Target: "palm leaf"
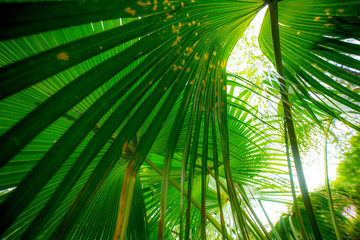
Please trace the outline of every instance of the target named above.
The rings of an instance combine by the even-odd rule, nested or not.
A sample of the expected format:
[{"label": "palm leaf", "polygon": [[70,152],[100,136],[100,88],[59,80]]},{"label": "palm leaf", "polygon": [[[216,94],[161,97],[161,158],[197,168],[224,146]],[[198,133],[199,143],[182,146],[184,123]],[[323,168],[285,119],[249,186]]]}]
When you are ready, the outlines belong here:
[{"label": "palm leaf", "polygon": [[[1,53],[0,84],[1,168],[0,172],[1,232],[3,238],[77,238],[108,238],[121,236],[128,239],[159,238],[208,238],[219,239],[221,235],[230,239],[236,236],[245,239],[255,236],[261,239],[268,237],[260,222],[255,223],[252,212],[240,205],[238,185],[251,187],[261,198],[272,197],[278,193],[288,193],[287,183],[281,176],[287,172],[278,169],[287,164],[282,154],[270,143],[279,139],[279,133],[269,132],[278,126],[278,121],[267,122],[258,107],[251,104],[254,92],[259,96],[258,88],[244,78],[242,83],[227,80],[226,65],[231,51],[253,18],[267,3],[259,0],[243,1],[218,0],[154,1],[85,1],[21,2],[0,2],[0,45]],[[358,94],[344,87],[344,82],[334,80],[322,72],[322,69],[357,86],[359,80],[352,74],[330,63],[335,60],[351,69],[359,69],[358,63],[342,53],[358,54],[359,46],[341,40],[359,36],[355,20],[351,18],[358,3],[344,3],[344,8],[337,7],[339,3],[331,3],[331,12],[341,8],[330,24],[340,27],[318,25],[320,36],[313,36],[310,32],[313,14],[323,9],[322,3],[312,3],[313,9],[303,8],[307,20],[302,26],[297,23],[302,12],[291,10],[298,2],[284,0],[279,3],[280,23],[287,13],[293,19],[284,25],[300,27],[297,31],[307,33],[304,37],[280,27],[286,79],[292,83],[300,109],[308,109],[308,119],[315,116],[330,116],[341,119],[340,110],[325,104],[328,99],[358,112]],[[266,16],[260,41],[265,53],[273,60],[268,35],[268,21]],[[293,51],[304,59],[315,60],[318,66],[307,61],[303,68],[298,67]],[[209,206],[209,191],[218,192],[213,196],[218,208]],[[306,90],[317,88],[319,100],[308,94]],[[235,87],[242,87],[240,96],[234,96]],[[293,37],[297,40],[287,45],[286,37]],[[308,51],[300,55],[297,44]],[[208,171],[214,171],[214,177],[209,177]],[[221,191],[228,196],[224,202]],[[330,87],[319,84],[318,79]],[[274,119],[281,119],[280,113]]]}]

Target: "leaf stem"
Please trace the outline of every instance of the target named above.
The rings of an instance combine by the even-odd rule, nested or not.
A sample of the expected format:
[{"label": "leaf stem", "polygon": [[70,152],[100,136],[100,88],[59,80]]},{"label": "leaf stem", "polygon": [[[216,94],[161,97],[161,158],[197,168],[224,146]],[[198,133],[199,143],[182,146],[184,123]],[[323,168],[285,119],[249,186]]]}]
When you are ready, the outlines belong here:
[{"label": "leaf stem", "polygon": [[115,231],[113,236],[113,240],[125,240],[126,238],[126,233],[130,214],[131,204],[133,195],[136,173],[135,171],[134,173],[134,168],[135,162],[133,159],[129,164],[126,170],[122,187],[117,218]]},{"label": "leaf stem", "polygon": [[[205,215],[206,217],[213,226],[220,232],[222,232],[222,230],[221,226],[211,215],[207,210],[205,213]],[[145,161],[147,164],[161,176],[162,176],[163,172],[158,166],[153,163],[150,159],[146,158]],[[176,181],[169,177],[169,183],[174,187],[180,192],[181,192],[181,187]],[[201,204],[196,200],[192,197],[190,198],[191,202],[197,209],[201,211]],[[229,240],[230,240],[234,239],[226,232],[226,235]],[[188,195],[188,193],[184,188],[184,192],[183,193],[186,198]]]},{"label": "leaf stem", "polygon": [[300,187],[305,207],[314,235],[317,240],[323,240],[320,230],[319,226],[316,219],[309,194],[304,174],[302,167],[300,155],[291,111],[291,106],[289,102],[288,93],[286,85],[284,78],[284,72],[282,62],[281,52],[280,47],[280,40],[278,19],[278,15],[277,0],[273,0],[269,5],[270,14],[271,22],[271,27],[273,43],[275,60],[276,64],[276,68],[280,76],[278,79],[280,88],[280,92],[282,100],[282,104],[285,118],[285,123],[288,130],[291,147],[296,169],[300,185]]},{"label": "leaf stem", "polygon": [[328,175],[328,170],[327,151],[327,144],[328,134],[331,124],[332,120],[330,120],[328,126],[328,127],[325,132],[325,136],[324,153],[324,158],[325,178],[325,186],[327,194],[329,207],[330,212],[333,226],[334,227],[335,233],[337,240],[342,240],[342,238],[336,219],[336,217],[333,204],[331,191],[330,187],[330,183]]}]

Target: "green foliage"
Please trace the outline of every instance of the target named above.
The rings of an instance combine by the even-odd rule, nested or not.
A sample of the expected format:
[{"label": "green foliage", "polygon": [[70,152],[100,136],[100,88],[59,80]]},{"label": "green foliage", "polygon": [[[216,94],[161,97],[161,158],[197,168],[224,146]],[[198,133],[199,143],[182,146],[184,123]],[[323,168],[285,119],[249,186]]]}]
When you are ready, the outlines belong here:
[{"label": "green foliage", "polygon": [[[256,193],[254,198],[276,201],[276,196],[289,193],[288,183],[284,180],[286,161],[277,141],[283,137],[282,125],[283,113],[277,109],[279,101],[279,88],[271,83],[273,89],[269,90],[260,78],[256,80],[244,78],[228,80],[227,62],[231,52],[255,15],[270,2],[259,0],[236,1],[228,0],[141,1],[89,0],[31,2],[14,0],[0,2],[0,97],[0,154],[0,234],[3,239],[102,239],[119,238],[114,232],[120,231],[122,239],[164,238],[169,239],[219,239],[223,236],[229,239],[269,239],[269,235],[252,210],[250,194]],[[349,53],[359,55],[359,45],[344,40],[359,37],[359,1],[285,0],[279,2],[280,38],[285,74],[297,130],[309,123],[318,125],[322,130],[322,120],[334,117],[354,126],[353,122],[342,117],[344,106],[359,114],[359,94],[346,88],[349,83],[359,86],[358,78],[337,64],[360,71],[359,61],[349,57]],[[259,45],[270,60],[274,62],[273,45],[269,16],[267,12],[259,38]],[[263,111],[264,105],[258,104],[255,95],[277,104],[274,111]],[[328,76],[327,71],[343,81]],[[239,94],[234,94],[236,87],[240,89]]]},{"label": "green foliage", "polygon": [[338,176],[335,183],[338,187],[345,189],[348,193],[355,197],[360,195],[360,135],[358,132],[357,135],[353,136],[349,142],[349,147],[344,154],[342,159],[338,166]]},{"label": "green foliage", "polygon": [[[336,219],[339,225],[339,229],[343,239],[358,239],[358,220],[354,220],[353,216],[348,215],[350,205],[354,206],[350,199],[350,195],[345,191],[338,189],[332,189],[333,199]],[[317,191],[311,192],[311,197],[314,209],[320,228],[322,234],[325,239],[337,239],[334,230],[332,223],[329,219],[331,219],[331,215],[325,189],[322,189]],[[300,229],[296,217],[294,208],[293,206],[289,214],[283,214],[282,217],[283,220],[279,220],[275,227],[280,232],[285,232],[285,230],[291,233],[293,237],[290,239],[295,239],[295,235],[299,237],[300,235]],[[306,211],[302,204],[302,196],[300,196],[296,199],[299,203],[301,215],[304,220],[304,225],[308,233],[310,233],[310,239],[314,239],[314,237],[311,233],[311,229],[310,224],[306,217]]]},{"label": "green foliage", "polygon": [[342,208],[351,213],[348,213],[351,220],[351,227],[347,227],[347,230],[353,239],[357,239],[360,228],[360,136],[359,132],[353,136],[349,142],[349,147],[346,149],[342,159],[338,166],[337,172],[338,176],[334,183],[335,188],[340,190],[346,192],[346,197],[343,198]]}]

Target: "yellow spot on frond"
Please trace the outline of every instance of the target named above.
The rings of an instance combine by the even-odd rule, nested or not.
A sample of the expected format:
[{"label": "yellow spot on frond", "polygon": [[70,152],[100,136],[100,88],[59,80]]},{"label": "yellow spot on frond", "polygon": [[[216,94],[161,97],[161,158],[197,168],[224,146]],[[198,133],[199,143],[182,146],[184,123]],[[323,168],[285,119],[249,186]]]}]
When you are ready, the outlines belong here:
[{"label": "yellow spot on frond", "polygon": [[181,2],[181,7],[184,7],[184,2]]},{"label": "yellow spot on frond", "polygon": [[173,17],[171,14],[167,13],[165,14],[167,15],[166,19],[169,19]]},{"label": "yellow spot on frond", "polygon": [[151,85],[153,81],[151,81],[150,80],[149,85]]},{"label": "yellow spot on frond", "polygon": [[323,11],[327,12],[331,11],[331,9],[326,9]]},{"label": "yellow spot on frond", "polygon": [[215,51],[214,50],[213,55],[216,56],[217,52]]},{"label": "yellow spot on frond", "polygon": [[193,20],[192,23],[193,24],[195,25],[196,23],[197,22]]},{"label": "yellow spot on frond", "polygon": [[169,7],[164,7],[164,10],[167,10],[168,8]]},{"label": "yellow spot on frond", "polygon": [[174,67],[174,71],[177,71],[178,68],[175,64]]},{"label": "yellow spot on frond", "polygon": [[131,10],[131,9],[132,8],[128,7],[124,10],[134,16],[135,14],[135,10]]},{"label": "yellow spot on frond", "polygon": [[189,21],[188,26],[191,26],[191,23]]},{"label": "yellow spot on frond", "polygon": [[337,11],[342,13],[343,11],[344,13],[344,9],[337,9]]},{"label": "yellow spot on frond", "polygon": [[165,92],[167,89],[167,87],[165,87],[164,90]]},{"label": "yellow spot on frond", "polygon": [[204,95],[205,91],[203,89],[202,91],[202,95]]},{"label": "yellow spot on frond", "polygon": [[199,34],[196,32],[195,35],[196,36]]},{"label": "yellow spot on frond", "polygon": [[188,72],[190,71],[190,67],[185,71]]},{"label": "yellow spot on frond", "polygon": [[204,110],[204,106],[202,104],[201,109],[202,112]]},{"label": "yellow spot on frond", "polygon": [[190,84],[194,84],[195,79],[194,81],[193,79],[190,83]]},{"label": "yellow spot on frond", "polygon": [[62,60],[67,61],[69,58],[69,56],[67,52],[62,52],[57,55],[57,60]]},{"label": "yellow spot on frond", "polygon": [[330,12],[326,12],[326,15],[330,15]]},{"label": "yellow spot on frond", "polygon": [[147,5],[151,5],[151,2],[148,0],[147,3],[143,3],[142,1],[138,1],[137,4],[143,7],[146,7]]},{"label": "yellow spot on frond", "polygon": [[198,55],[198,53],[196,53],[194,57],[196,59],[194,60],[199,60],[200,59]]},{"label": "yellow spot on frond", "polygon": [[177,36],[177,39],[173,42],[172,46],[178,45],[176,44],[179,42],[180,42],[181,37]]},{"label": "yellow spot on frond", "polygon": [[320,19],[322,17],[315,17],[314,21],[316,21]]},{"label": "yellow spot on frond", "polygon": [[185,65],[185,60],[183,60],[182,63],[182,65]]},{"label": "yellow spot on frond", "polygon": [[297,32],[297,35],[301,34],[299,33],[301,32]]},{"label": "yellow spot on frond", "polygon": [[205,87],[205,80],[203,80],[202,83]]},{"label": "yellow spot on frond", "polygon": [[222,77],[220,80],[221,84],[223,81]]},{"label": "yellow spot on frond", "polygon": [[175,10],[175,6],[173,4],[172,9],[173,10]]},{"label": "yellow spot on frond", "polygon": [[330,26],[334,26],[334,24],[330,23],[325,23],[327,24],[323,24],[328,27]]},{"label": "yellow spot on frond", "polygon": [[225,66],[225,64],[223,60],[221,63],[221,68],[223,69]]},{"label": "yellow spot on frond", "polygon": [[206,53],[204,55],[206,61],[208,58],[208,54]]},{"label": "yellow spot on frond", "polygon": [[99,46],[100,51],[102,49],[104,48],[101,46]]},{"label": "yellow spot on frond", "polygon": [[226,88],[224,85],[223,88],[224,92]]},{"label": "yellow spot on frond", "polygon": [[141,50],[138,55],[141,55],[142,54]]},{"label": "yellow spot on frond", "polygon": [[155,10],[156,12],[157,6],[156,4],[153,8],[154,12]]},{"label": "yellow spot on frond", "polygon": [[189,13],[187,13],[187,17],[189,17]]},{"label": "yellow spot on frond", "polygon": [[199,78],[199,74],[196,74],[196,78]]}]

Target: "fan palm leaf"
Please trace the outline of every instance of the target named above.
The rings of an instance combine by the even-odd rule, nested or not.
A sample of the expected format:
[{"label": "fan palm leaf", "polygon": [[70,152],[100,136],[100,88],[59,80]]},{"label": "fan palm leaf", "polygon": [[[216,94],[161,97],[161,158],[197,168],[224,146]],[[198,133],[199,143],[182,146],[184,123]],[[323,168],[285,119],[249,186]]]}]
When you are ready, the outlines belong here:
[{"label": "fan palm leaf", "polygon": [[[282,118],[282,113],[275,112],[275,121],[268,121],[257,105],[252,105],[258,95],[271,103],[280,99],[278,86],[265,93],[249,80],[231,74],[240,80],[227,80],[226,65],[231,51],[255,15],[269,3],[260,0],[240,1],[221,0],[151,1],[86,1],[21,2],[0,2],[0,44],[1,54],[0,83],[1,161],[0,229],[3,238],[12,239],[60,238],[91,239],[100,238],[145,239],[160,238],[236,238],[249,239],[255,236],[260,239],[270,238],[263,225],[258,219],[242,186],[247,185],[259,194],[259,198],[270,198],[280,192],[288,195],[287,183],[283,178],[287,172],[280,169],[287,163],[284,156],[275,146],[282,132],[275,132]],[[279,3],[280,38],[286,80],[293,93],[288,101],[295,106],[295,119],[302,117],[297,111],[306,111],[306,121],[322,125],[318,117],[334,117],[355,126],[340,115],[344,106],[355,112],[359,111],[359,94],[350,88],[359,85],[358,77],[352,73],[360,69],[358,61],[351,54],[359,54],[359,45],[345,40],[359,37],[357,12],[360,2],[311,1],[304,6],[304,1],[284,0]],[[269,17],[268,13],[265,17],[259,40],[263,52],[274,62]],[[238,96],[234,94],[235,88],[242,90]]]}]

